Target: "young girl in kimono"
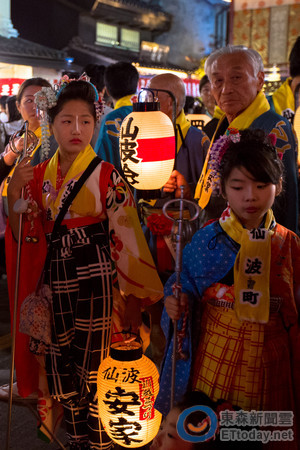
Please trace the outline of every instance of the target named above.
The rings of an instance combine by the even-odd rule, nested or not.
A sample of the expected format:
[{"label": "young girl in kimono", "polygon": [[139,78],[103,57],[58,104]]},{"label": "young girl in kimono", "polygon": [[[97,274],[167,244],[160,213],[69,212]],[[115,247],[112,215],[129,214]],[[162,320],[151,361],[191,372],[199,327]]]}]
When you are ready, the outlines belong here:
[{"label": "young girl in kimono", "polygon": [[[275,135],[265,136],[264,131],[248,129],[234,135],[222,136],[212,149],[211,166],[215,184],[229,204],[220,219],[199,230],[184,250],[181,277],[182,290],[179,303],[172,294],[173,276],[169,279],[165,288],[165,308],[162,318],[162,326],[167,338],[165,357],[162,365],[160,390],[156,405],[157,409],[166,414],[169,408],[172,348],[173,344],[171,319],[178,320],[178,347],[180,354],[176,366],[175,402],[189,389],[202,391],[214,401],[223,399],[247,411],[290,411],[294,413],[293,428],[295,434],[298,417],[299,399],[299,326],[298,318],[300,302],[300,249],[299,238],[292,232],[276,223],[271,208],[275,198],[282,190],[282,162],[274,147]],[[281,442],[281,448],[296,448],[296,437],[294,433],[294,442]]]},{"label": "young girl in kimono", "polygon": [[[73,201],[61,224],[59,235],[52,244],[49,267],[44,276],[44,282],[49,284],[52,294],[52,316],[51,343],[46,344],[31,338],[31,350],[36,353],[45,352],[45,364],[50,395],[63,406],[68,440],[71,449],[111,449],[111,441],[103,430],[98,412],[97,393],[97,373],[100,363],[108,354],[112,331],[120,331],[123,327],[137,329],[140,324],[140,309],[162,297],[162,287],[140,226],[133,197],[125,182],[111,164],[101,161],[86,181]],[[63,78],[59,91],[43,90],[50,124],[59,148],[52,158],[33,168],[28,164],[29,158],[25,158],[17,167],[8,190],[11,242],[18,237],[19,216],[14,210],[14,205],[24,187],[29,204],[24,216],[20,283],[28,284],[28,293],[33,291],[44,264],[46,252],[46,239],[49,243],[54,222],[66,198],[88,165],[96,156],[90,144],[99,110],[98,95],[94,86],[85,80],[70,80]],[[30,277],[24,280],[22,273],[26,264],[35,268]],[[116,292],[120,292],[118,309],[113,302],[113,291]]]}]

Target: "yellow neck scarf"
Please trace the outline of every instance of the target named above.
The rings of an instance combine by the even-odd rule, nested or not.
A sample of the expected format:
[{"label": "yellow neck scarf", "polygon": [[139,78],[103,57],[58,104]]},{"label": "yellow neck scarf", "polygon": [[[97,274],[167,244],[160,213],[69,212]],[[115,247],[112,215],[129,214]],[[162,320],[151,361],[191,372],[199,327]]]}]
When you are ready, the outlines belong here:
[{"label": "yellow neck scarf", "polygon": [[132,104],[131,99],[133,95],[131,94],[132,95],[125,96],[117,100],[116,104],[115,105],[114,109],[117,109],[124,106],[131,106]]},{"label": "yellow neck scarf", "polygon": [[213,118],[215,118],[219,119],[224,116],[225,113],[220,109],[220,107],[216,105],[215,108],[213,116]]},{"label": "yellow neck scarf", "polygon": [[[42,197],[43,205],[47,213],[48,220],[54,220],[59,212],[65,197],[67,197],[74,184],[80,177],[88,165],[95,156],[95,152],[89,144],[84,150],[79,153],[69,169],[65,177],[62,185],[60,189],[56,190],[57,173],[59,154],[59,149],[50,160],[46,168],[44,176],[45,185]],[[85,183],[71,205],[64,219],[74,218],[80,216],[85,216],[89,215],[93,216],[97,215],[96,210],[96,200],[93,193],[89,190],[88,183]]]},{"label": "yellow neck scarf", "polygon": [[[234,129],[240,130],[248,128],[252,124],[255,119],[270,109],[270,106],[263,92],[259,92],[254,101],[250,104],[248,108],[235,118],[230,124],[227,130]],[[201,175],[197,184],[195,192],[195,197],[198,201],[199,206],[203,209],[207,206],[212,193],[212,177],[211,170],[207,168],[210,156],[210,151],[214,141],[214,139],[218,129],[225,117],[224,113],[219,121],[214,135],[211,142],[202,171]]]},{"label": "yellow neck scarf", "polygon": [[[14,172],[16,166],[14,165],[11,170],[9,174],[5,180],[4,181],[3,189],[2,193],[2,197],[7,197],[7,190],[9,182]],[[32,158],[36,152],[40,149],[41,141],[41,127],[40,127],[34,132],[39,141],[37,146],[33,151],[31,154]]]},{"label": "yellow neck scarf", "polygon": [[270,273],[271,251],[271,240],[272,230],[276,224],[271,208],[267,213],[265,219],[263,228],[249,230],[244,228],[232,210],[228,207],[222,215],[219,221],[221,227],[232,239],[240,245],[240,249],[236,258],[234,266],[235,312],[239,320],[263,323],[267,323],[269,319],[270,299]]},{"label": "yellow neck scarf", "polygon": [[[176,119],[176,129],[178,126],[179,124],[184,140],[185,138],[187,133],[191,125],[191,124],[187,119],[185,115],[183,109]],[[182,141],[181,136],[177,128],[177,154],[182,145]]]},{"label": "yellow neck scarf", "polygon": [[290,83],[292,79],[290,76],[274,93],[272,96],[272,98],[275,110],[278,114],[282,115],[283,111],[287,110],[285,109],[290,109],[294,114],[295,110],[295,101],[294,96],[292,90],[290,86]]}]

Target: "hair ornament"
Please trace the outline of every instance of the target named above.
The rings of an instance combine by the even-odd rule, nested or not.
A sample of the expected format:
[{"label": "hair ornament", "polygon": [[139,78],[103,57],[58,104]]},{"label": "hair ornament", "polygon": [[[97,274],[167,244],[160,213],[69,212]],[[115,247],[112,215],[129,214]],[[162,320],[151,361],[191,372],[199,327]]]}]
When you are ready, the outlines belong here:
[{"label": "hair ornament", "polygon": [[276,145],[277,137],[275,134],[276,133],[270,133],[268,136],[268,137],[270,141],[271,145],[275,146]]},{"label": "hair ornament", "polygon": [[212,184],[212,188],[217,194],[220,193],[220,167],[222,159],[228,148],[231,142],[235,143],[240,142],[240,134],[238,130],[233,128],[227,130],[226,134],[219,137],[214,143],[211,148],[210,154],[210,158],[208,164],[208,168],[211,170],[213,179]]},{"label": "hair ornament", "polygon": [[49,140],[50,136],[49,123],[48,121],[47,110],[53,108],[57,103],[57,99],[54,90],[50,87],[42,87],[39,91],[34,94],[35,98],[35,102],[40,114],[41,120],[41,150],[42,154],[41,161],[48,159],[50,150],[50,144]]}]

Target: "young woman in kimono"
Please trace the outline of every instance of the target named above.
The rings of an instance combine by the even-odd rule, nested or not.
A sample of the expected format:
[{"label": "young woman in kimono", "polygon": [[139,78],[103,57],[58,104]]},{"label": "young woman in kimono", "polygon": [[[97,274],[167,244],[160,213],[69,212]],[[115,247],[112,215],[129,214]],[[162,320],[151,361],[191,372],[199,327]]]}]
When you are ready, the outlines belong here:
[{"label": "young woman in kimono", "polygon": [[271,208],[275,198],[282,190],[282,162],[274,147],[276,135],[265,136],[262,130],[245,130],[232,136],[223,136],[214,146],[210,164],[215,182],[228,202],[228,206],[219,219],[199,230],[184,250],[181,278],[182,290],[179,303],[172,294],[173,276],[169,279],[165,288],[165,308],[162,318],[162,325],[167,338],[167,346],[161,372],[160,390],[156,404],[157,409],[165,414],[169,411],[172,344],[172,319],[178,320],[179,351],[185,356],[177,361],[175,402],[189,389],[202,391],[214,401],[223,399],[247,411],[291,411],[294,415],[293,422],[294,440],[290,442],[279,442],[282,448],[296,448],[296,426],[299,422],[299,380],[300,360],[299,356],[300,256],[299,238],[291,231],[276,223]]},{"label": "young woman in kimono", "polygon": [[[46,345],[33,339],[29,342],[34,353],[45,352],[45,364],[50,395],[63,406],[68,440],[71,448],[110,449],[112,443],[102,428],[98,413],[97,392],[97,371],[100,363],[108,354],[112,333],[130,325],[134,330],[140,326],[140,309],[162,297],[162,287],[140,227],[134,201],[129,188],[111,164],[101,161],[77,194],[63,220],[58,238],[53,242],[49,268],[44,275],[44,281],[51,287],[53,324],[50,344]],[[50,241],[53,225],[65,199],[90,162],[96,157],[90,143],[99,109],[98,95],[93,85],[83,80],[72,81],[64,79],[55,99],[53,91],[43,91],[49,101],[48,114],[51,128],[59,147],[53,158],[32,168],[28,163],[30,158],[25,158],[16,168],[8,189],[9,219],[12,240],[18,238],[19,215],[12,209],[24,186],[29,203],[24,219],[23,243],[21,264],[33,264],[37,253],[39,261],[34,265],[42,271],[46,250],[46,241]],[[19,281],[29,284],[28,292],[32,291],[38,278],[34,272],[32,278]],[[113,304],[113,292],[120,292],[118,305]]]}]

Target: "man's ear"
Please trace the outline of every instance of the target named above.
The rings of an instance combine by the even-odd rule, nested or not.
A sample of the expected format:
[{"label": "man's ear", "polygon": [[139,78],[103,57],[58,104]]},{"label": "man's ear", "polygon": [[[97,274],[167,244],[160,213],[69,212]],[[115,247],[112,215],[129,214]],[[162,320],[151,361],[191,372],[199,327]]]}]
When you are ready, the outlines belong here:
[{"label": "man's ear", "polygon": [[280,177],[280,181],[279,182],[276,186],[275,195],[276,197],[281,194],[282,190],[282,185],[283,181],[282,177]]},{"label": "man's ear", "polygon": [[260,92],[262,88],[263,88],[265,75],[264,72],[260,71],[259,71],[257,75],[257,86],[258,92]]}]

